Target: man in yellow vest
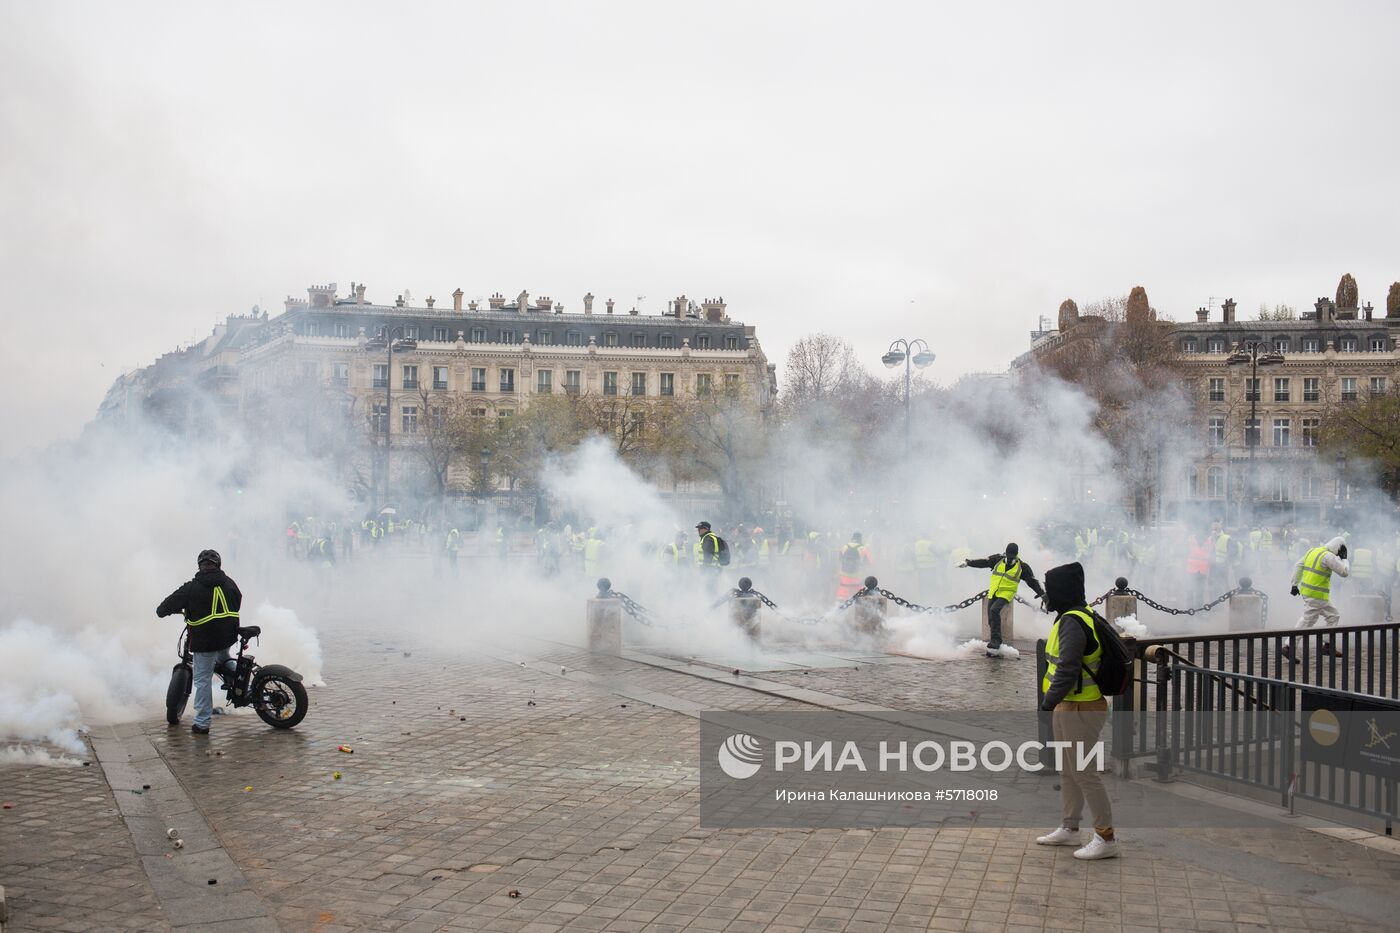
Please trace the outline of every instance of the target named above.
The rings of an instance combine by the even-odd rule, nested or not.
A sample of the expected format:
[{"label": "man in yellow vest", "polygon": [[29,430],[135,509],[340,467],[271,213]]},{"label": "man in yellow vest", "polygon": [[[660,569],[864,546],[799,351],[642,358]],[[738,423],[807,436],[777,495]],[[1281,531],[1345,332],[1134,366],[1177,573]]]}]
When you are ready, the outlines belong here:
[{"label": "man in yellow vest", "polygon": [[1352,556],[1348,558],[1351,578],[1355,581],[1357,593],[1369,593],[1374,592],[1374,567],[1373,552],[1367,548],[1357,548]]},{"label": "man in yellow vest", "polygon": [[586,574],[590,576],[598,572],[604,547],[604,542],[596,527],[589,527],[587,534],[587,539],[584,545],[584,569]]},{"label": "man in yellow vest", "polygon": [[995,554],[984,559],[964,560],[961,567],[992,569],[987,594],[990,637],[986,647],[986,656],[999,658],[1002,645],[1002,611],[1017,594],[1022,581],[1026,582],[1039,598],[1043,598],[1045,594],[1032,569],[1019,559],[1019,547],[1015,542],[1007,544],[1002,554]]},{"label": "man in yellow vest", "polygon": [[193,658],[193,691],[195,714],[191,732],[202,735],[209,734],[213,711],[212,678],[216,668],[221,669],[230,659],[229,649],[237,639],[241,593],[235,582],[221,570],[221,556],[215,550],[207,549],[197,554],[197,574],[168,596],[155,610],[160,618],[183,612],[188,630],[189,645]]},{"label": "man in yellow vest", "polygon": [[[1052,711],[1054,740],[1071,744],[1062,747],[1061,774],[1062,819],[1059,828],[1036,839],[1039,845],[1076,846],[1074,857],[1087,860],[1111,858],[1121,854],[1114,830],[1111,803],[1099,773],[1085,760],[1086,747],[1098,742],[1108,714],[1108,704],[1092,675],[1097,671],[1104,651],[1096,630],[1107,623],[1093,613],[1085,598],[1083,568],[1078,562],[1056,567],[1047,572],[1044,587],[1046,607],[1058,614],[1046,642],[1047,669],[1042,682],[1042,711]],[[1094,832],[1089,844],[1081,846],[1080,822],[1086,800],[1093,818]]]},{"label": "man in yellow vest", "polygon": [[[1330,583],[1334,573],[1347,578],[1350,574],[1347,547],[1342,536],[1336,536],[1325,545],[1309,549],[1296,563],[1290,594],[1303,597],[1305,607],[1297,625],[1298,629],[1311,628],[1321,617],[1328,628],[1338,624],[1340,615],[1330,601]],[[1321,647],[1323,654],[1334,654],[1331,642],[1324,642]],[[1285,645],[1280,653],[1297,663],[1289,647]]]},{"label": "man in yellow vest", "polygon": [[686,537],[683,532],[677,531],[673,542],[662,545],[660,552],[660,558],[663,564],[674,569],[679,569],[687,550]]},{"label": "man in yellow vest", "polygon": [[921,532],[914,542],[913,549],[917,588],[920,600],[931,599],[935,590],[940,563],[934,540],[925,532]]}]

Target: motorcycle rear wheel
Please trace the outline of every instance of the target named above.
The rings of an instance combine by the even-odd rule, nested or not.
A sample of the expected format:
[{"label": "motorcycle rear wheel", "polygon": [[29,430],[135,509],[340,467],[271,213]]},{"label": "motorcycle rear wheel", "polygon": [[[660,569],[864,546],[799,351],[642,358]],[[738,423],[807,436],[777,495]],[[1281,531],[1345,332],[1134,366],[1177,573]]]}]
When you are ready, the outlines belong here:
[{"label": "motorcycle rear wheel", "polygon": [[167,722],[172,725],[178,724],[183,714],[191,692],[192,678],[192,670],[184,664],[177,664],[173,668],[166,698]]},{"label": "motorcycle rear wheel", "polygon": [[280,729],[289,729],[301,722],[309,708],[309,699],[304,686],[299,682],[288,679],[280,675],[273,674],[258,679],[253,692],[254,696],[252,704],[259,717],[270,726]]}]

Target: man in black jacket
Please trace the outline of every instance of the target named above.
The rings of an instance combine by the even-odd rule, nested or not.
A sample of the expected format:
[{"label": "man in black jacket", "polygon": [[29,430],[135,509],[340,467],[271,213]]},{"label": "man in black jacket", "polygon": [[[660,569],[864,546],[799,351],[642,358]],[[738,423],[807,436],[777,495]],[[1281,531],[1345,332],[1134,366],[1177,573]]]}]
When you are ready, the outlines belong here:
[{"label": "man in black jacket", "polygon": [[1044,592],[1031,567],[1019,560],[1019,546],[1015,543],[1008,543],[1002,554],[994,554],[983,560],[971,559],[963,561],[961,567],[992,569],[987,596],[987,613],[990,638],[985,649],[988,657],[999,657],[1002,644],[1002,611],[1017,594],[1021,582],[1025,582],[1039,598],[1044,598]]},{"label": "man in black jacket", "polygon": [[217,665],[220,670],[230,657],[229,649],[237,639],[241,593],[235,582],[221,570],[221,557],[215,550],[203,550],[197,557],[198,573],[161,602],[156,611],[158,618],[183,612],[189,631],[190,649],[193,654],[193,686],[195,717],[191,732],[208,735],[213,713],[212,677]]}]

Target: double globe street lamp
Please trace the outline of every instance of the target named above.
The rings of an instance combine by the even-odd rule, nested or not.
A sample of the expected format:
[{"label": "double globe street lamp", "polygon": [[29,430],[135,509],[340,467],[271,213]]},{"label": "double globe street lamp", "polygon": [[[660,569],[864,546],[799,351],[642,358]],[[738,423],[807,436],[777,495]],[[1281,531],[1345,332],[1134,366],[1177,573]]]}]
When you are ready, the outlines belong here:
[{"label": "double globe street lamp", "polygon": [[379,335],[366,341],[362,348],[367,352],[386,351],[385,390],[385,400],[384,419],[382,427],[383,439],[383,505],[388,505],[390,480],[390,453],[392,398],[393,356],[395,351],[402,352],[417,350],[417,339],[408,337],[404,325],[396,325],[392,327],[382,327]]},{"label": "double globe street lamp", "polygon": [[893,341],[881,360],[887,368],[894,369],[901,363],[905,365],[904,399],[905,429],[904,433],[905,447],[905,460],[909,458],[910,448],[911,416],[911,395],[912,367],[925,368],[935,361],[936,357],[923,339],[908,340],[901,338]]},{"label": "double globe street lamp", "polygon": [[1268,349],[1260,342],[1251,341],[1244,347],[1236,349],[1225,360],[1227,366],[1250,364],[1250,379],[1248,385],[1247,396],[1250,403],[1250,413],[1245,432],[1245,437],[1249,460],[1247,490],[1249,499],[1249,520],[1252,525],[1255,519],[1257,489],[1254,464],[1255,458],[1255,449],[1259,444],[1262,434],[1262,427],[1258,422],[1257,407],[1262,391],[1258,378],[1258,367],[1281,364],[1286,360],[1282,354]]}]

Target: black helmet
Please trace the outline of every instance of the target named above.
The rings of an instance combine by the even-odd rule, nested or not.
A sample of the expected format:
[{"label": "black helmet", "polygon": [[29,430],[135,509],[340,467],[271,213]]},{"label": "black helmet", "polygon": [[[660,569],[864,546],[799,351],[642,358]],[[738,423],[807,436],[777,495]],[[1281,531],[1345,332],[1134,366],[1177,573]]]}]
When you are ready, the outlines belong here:
[{"label": "black helmet", "polygon": [[221,567],[221,557],[217,551],[212,549],[205,549],[198,554],[197,561],[198,566],[207,563],[211,564],[217,567]]},{"label": "black helmet", "polygon": [[1014,558],[1018,556],[1019,552],[1019,546],[1015,543],[1007,543],[1004,554],[1008,558]]},{"label": "black helmet", "polygon": [[711,524],[707,521],[700,521],[696,526],[697,529],[702,529],[707,531],[711,529]]}]

